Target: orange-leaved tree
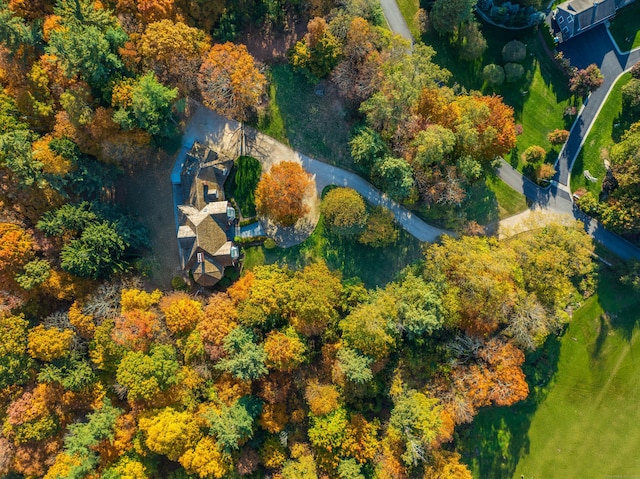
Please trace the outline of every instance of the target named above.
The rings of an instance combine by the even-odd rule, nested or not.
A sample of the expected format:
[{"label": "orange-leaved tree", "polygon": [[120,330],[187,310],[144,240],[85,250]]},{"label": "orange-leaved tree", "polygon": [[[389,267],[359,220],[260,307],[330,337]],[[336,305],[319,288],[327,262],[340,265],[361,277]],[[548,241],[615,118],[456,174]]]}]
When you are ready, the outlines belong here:
[{"label": "orange-leaved tree", "polygon": [[300,164],[293,162],[280,162],[272,167],[270,171],[264,175],[258,184],[255,195],[257,211],[261,215],[266,216],[279,226],[292,226],[310,210],[304,201],[306,195],[310,192],[313,183],[309,174],[304,170]]},{"label": "orange-leaved tree", "polygon": [[266,84],[266,79],[257,67],[253,58],[244,45],[228,42],[223,44],[216,44],[210,49],[200,68],[198,79],[198,85],[205,105],[223,115],[241,120],[245,119],[249,109],[258,103]]}]

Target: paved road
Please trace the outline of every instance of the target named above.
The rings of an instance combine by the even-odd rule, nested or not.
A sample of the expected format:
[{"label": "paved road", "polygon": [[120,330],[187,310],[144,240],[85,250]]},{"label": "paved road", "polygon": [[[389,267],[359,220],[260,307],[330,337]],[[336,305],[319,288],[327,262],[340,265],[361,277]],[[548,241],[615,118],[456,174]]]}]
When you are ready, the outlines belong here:
[{"label": "paved road", "polygon": [[391,30],[393,32],[400,35],[406,39],[413,45],[413,38],[408,26],[397,4],[396,0],[380,0],[380,2],[384,15]]}]

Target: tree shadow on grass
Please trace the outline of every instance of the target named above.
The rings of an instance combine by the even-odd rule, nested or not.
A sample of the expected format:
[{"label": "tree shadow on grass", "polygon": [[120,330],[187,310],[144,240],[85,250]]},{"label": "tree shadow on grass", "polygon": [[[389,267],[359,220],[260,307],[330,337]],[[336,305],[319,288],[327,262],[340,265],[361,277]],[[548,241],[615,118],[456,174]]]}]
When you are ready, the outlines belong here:
[{"label": "tree shadow on grass", "polygon": [[530,443],[528,433],[533,417],[538,407],[547,396],[552,379],[556,373],[561,344],[558,338],[554,336],[549,338],[541,348],[529,354],[523,367],[529,385],[530,393],[527,399],[511,407],[494,407],[482,409],[471,424],[457,429],[455,441],[457,450],[461,452],[464,462],[468,464],[474,473],[474,477],[498,479],[511,479],[521,457],[529,452]]},{"label": "tree shadow on grass", "polygon": [[632,340],[633,333],[640,323],[640,295],[630,287],[621,284],[619,280],[620,268],[616,268],[617,272],[607,268],[603,268],[600,274],[601,278],[598,282],[597,292],[600,305],[608,317],[611,327],[620,332],[624,338],[628,341]]}]

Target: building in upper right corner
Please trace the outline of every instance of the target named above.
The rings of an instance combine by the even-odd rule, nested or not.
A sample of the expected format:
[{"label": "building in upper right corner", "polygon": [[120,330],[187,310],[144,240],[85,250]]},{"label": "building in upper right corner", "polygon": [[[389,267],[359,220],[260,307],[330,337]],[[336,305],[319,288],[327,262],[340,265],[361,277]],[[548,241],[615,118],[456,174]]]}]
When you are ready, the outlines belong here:
[{"label": "building in upper right corner", "polygon": [[558,5],[553,11],[551,17],[551,26],[555,37],[560,43],[578,35],[583,32],[603,23],[613,17],[618,9],[635,0],[569,0]]}]

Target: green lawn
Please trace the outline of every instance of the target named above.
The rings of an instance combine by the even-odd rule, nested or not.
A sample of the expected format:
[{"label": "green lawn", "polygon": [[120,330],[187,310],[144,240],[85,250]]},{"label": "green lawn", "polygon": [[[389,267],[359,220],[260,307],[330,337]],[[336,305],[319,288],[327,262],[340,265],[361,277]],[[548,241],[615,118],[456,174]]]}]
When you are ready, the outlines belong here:
[{"label": "green lawn", "polygon": [[481,412],[471,426],[459,432],[459,442],[465,461],[471,466],[476,478],[565,478],[635,477],[640,469],[640,457],[637,453],[640,443],[640,410],[637,406],[637,398],[640,391],[640,337],[638,323],[640,319],[640,296],[616,282],[617,274],[607,270],[601,273],[597,293],[575,312],[571,323],[561,339],[548,341],[544,351],[529,355],[525,371],[533,393],[524,403],[508,408],[490,408]]},{"label": "green lawn", "polygon": [[619,47],[621,51],[627,51],[640,46],[640,4],[635,2],[618,11],[613,21],[611,22],[610,31]]},{"label": "green lawn", "polygon": [[326,86],[324,96],[315,95],[315,87],[302,74],[294,72],[289,64],[273,65],[270,71],[269,106],[266,111],[260,114],[257,125],[258,129],[299,151],[337,166],[353,170],[354,164],[349,153],[348,142],[351,125],[346,119],[346,112],[338,95],[334,88]]},{"label": "green lawn", "polygon": [[[572,105],[580,107],[581,101],[570,94],[568,87],[568,79],[556,66],[544,49],[542,41],[532,28],[521,31],[513,31],[497,28],[480,20],[481,29],[487,41],[488,47],[482,58],[474,62],[464,62],[458,58],[456,46],[450,44],[448,40],[431,31],[422,36],[422,40],[437,50],[434,62],[452,71],[454,81],[469,89],[479,90],[486,94],[496,93],[504,98],[505,103],[513,107],[516,123],[523,125],[523,133],[518,136],[516,149],[507,158],[513,166],[522,171],[523,165],[519,155],[529,146],[538,145],[549,151],[548,161],[554,161],[559,150],[551,151],[551,145],[547,139],[547,134],[554,129],[569,129],[571,124],[565,120],[563,114],[566,107]],[[525,76],[519,81],[511,84],[506,83],[494,90],[488,87],[482,79],[482,70],[485,65],[492,63],[504,65],[501,52],[505,44],[515,38],[526,44],[528,55],[521,63],[525,69]]]},{"label": "green lawn", "polygon": [[496,177],[487,179],[487,186],[494,194],[497,201],[499,219],[503,219],[521,212],[528,208],[526,198],[521,194],[512,189],[512,188],[499,178]]},{"label": "green lawn", "polygon": [[[574,164],[571,174],[571,189],[574,191],[583,186],[598,196],[605,173],[603,161],[601,156],[603,149],[609,148],[620,136],[628,125],[620,116],[622,112],[622,98],[621,89],[632,78],[628,72],[622,76],[614,86],[594,123],[586,140]],[[587,170],[599,180],[593,183],[587,180],[582,173]]]},{"label": "green lawn", "polygon": [[341,271],[344,278],[360,278],[368,288],[384,285],[393,280],[404,267],[422,258],[421,243],[402,229],[399,232],[399,240],[394,244],[384,248],[374,248],[363,245],[352,239],[345,239],[328,233],[321,218],[313,234],[301,244],[290,248],[278,248],[268,249],[262,246],[245,248],[245,268],[250,270],[257,265],[274,263],[287,264],[292,268],[299,269],[312,262],[322,259],[326,261],[330,268]]}]

